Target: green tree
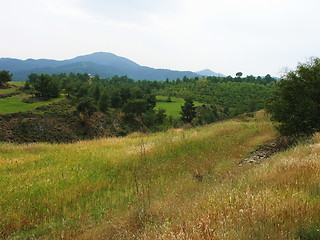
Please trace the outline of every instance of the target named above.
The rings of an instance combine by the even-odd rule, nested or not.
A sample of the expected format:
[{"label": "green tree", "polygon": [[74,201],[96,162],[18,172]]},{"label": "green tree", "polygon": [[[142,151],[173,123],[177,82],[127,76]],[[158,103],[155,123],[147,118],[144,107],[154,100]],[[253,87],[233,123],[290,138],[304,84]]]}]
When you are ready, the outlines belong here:
[{"label": "green tree", "polygon": [[239,79],[243,74],[242,72],[237,72],[236,75]]},{"label": "green tree", "polygon": [[9,71],[3,70],[1,71],[0,72],[0,87],[4,86],[10,81],[12,81],[12,74],[9,73]]},{"label": "green tree", "polygon": [[109,95],[105,90],[101,95],[98,103],[99,109],[102,112],[106,112],[106,111],[110,104],[110,99]]},{"label": "green tree", "polygon": [[156,113],[156,120],[157,124],[163,124],[166,119],[167,116],[166,111],[165,109],[160,108]]},{"label": "green tree", "polygon": [[191,123],[191,121],[195,118],[196,114],[196,107],[194,105],[193,99],[191,98],[187,98],[185,99],[185,103],[182,107],[181,105],[181,120],[186,123]]},{"label": "green tree", "polygon": [[120,94],[119,91],[114,91],[111,96],[111,107],[114,108],[120,108],[122,105],[122,99]]},{"label": "green tree", "polygon": [[31,85],[35,85],[34,84],[38,79],[39,78],[38,74],[34,73],[32,73],[28,75],[28,79]]},{"label": "green tree", "polygon": [[95,104],[93,99],[89,97],[85,97],[81,99],[80,99],[78,104],[76,108],[80,119],[83,124],[85,124],[88,117],[92,116],[95,111],[97,111],[97,108]]},{"label": "green tree", "polygon": [[142,114],[143,113],[148,109],[148,105],[146,100],[144,99],[131,99],[126,102],[123,107],[123,111],[127,114],[133,114],[137,116]]},{"label": "green tree", "polygon": [[34,88],[37,92],[37,95],[40,97],[47,99],[51,98],[55,98],[59,97],[60,91],[60,84],[58,79],[53,77],[46,74],[41,74],[34,83]]},{"label": "green tree", "polygon": [[279,122],[278,130],[281,134],[295,137],[304,136],[309,136],[320,130],[320,58],[315,58],[304,64],[298,64],[296,71],[288,72],[285,77],[276,84],[276,88],[267,106],[267,111],[271,114],[274,121]]},{"label": "green tree", "polygon": [[98,103],[99,100],[101,95],[101,89],[99,85],[97,84],[93,86],[92,93],[91,93],[93,98],[95,101],[95,103]]}]

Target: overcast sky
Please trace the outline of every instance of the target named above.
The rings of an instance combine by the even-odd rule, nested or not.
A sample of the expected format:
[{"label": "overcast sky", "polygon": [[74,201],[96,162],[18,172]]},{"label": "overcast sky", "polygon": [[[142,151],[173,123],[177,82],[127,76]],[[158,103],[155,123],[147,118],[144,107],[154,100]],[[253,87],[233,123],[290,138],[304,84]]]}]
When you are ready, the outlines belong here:
[{"label": "overcast sky", "polygon": [[305,62],[308,57],[320,57],[320,0],[314,0],[0,0],[0,29],[1,33],[0,42],[0,57],[8,57],[24,59],[31,58],[69,59],[74,57],[99,51],[110,52],[130,59],[142,65],[159,68],[196,71],[208,68],[221,73],[234,76],[236,72],[241,71],[245,75],[265,75],[269,73],[274,76],[279,76],[286,67],[293,68],[300,62]]}]

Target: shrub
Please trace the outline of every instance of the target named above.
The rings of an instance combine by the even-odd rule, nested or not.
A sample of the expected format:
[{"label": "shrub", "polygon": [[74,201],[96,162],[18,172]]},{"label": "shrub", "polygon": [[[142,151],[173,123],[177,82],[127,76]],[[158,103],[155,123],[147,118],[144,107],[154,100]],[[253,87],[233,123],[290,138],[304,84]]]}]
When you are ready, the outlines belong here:
[{"label": "shrub", "polygon": [[272,116],[272,120],[280,123],[277,128],[280,134],[284,135],[297,137],[300,136],[309,136],[320,130],[320,87],[319,89],[320,81],[320,58],[316,58],[307,63],[298,65],[297,70],[287,73],[285,77],[276,84],[276,89],[267,105],[267,110]]}]

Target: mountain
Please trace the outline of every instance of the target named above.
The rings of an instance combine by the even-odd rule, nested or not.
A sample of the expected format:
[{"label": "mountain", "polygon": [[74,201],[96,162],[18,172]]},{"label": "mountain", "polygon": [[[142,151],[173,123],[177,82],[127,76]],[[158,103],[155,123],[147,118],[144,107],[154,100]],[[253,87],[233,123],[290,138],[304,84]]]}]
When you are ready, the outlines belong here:
[{"label": "mountain", "polygon": [[199,74],[189,71],[176,71],[165,69],[158,69],[142,66],[126,58],[118,56],[114,54],[106,52],[98,52],[87,55],[79,56],[72,59],[64,60],[60,61],[56,60],[42,59],[32,59],[22,60],[10,58],[0,58],[0,70],[9,70],[13,75],[13,81],[25,81],[30,73],[35,73],[42,74],[40,73],[54,74],[65,73],[69,74],[70,72],[79,73],[88,73],[92,75],[99,74],[99,76],[103,78],[110,77],[117,75],[121,76],[126,75],[130,78],[137,80],[154,80],[159,81],[161,80],[183,78],[185,76],[190,77],[199,77]]},{"label": "mountain", "polygon": [[204,70],[196,72],[198,74],[202,76],[208,76],[223,77],[227,77],[223,74],[214,72],[212,70],[208,69],[204,69]]}]

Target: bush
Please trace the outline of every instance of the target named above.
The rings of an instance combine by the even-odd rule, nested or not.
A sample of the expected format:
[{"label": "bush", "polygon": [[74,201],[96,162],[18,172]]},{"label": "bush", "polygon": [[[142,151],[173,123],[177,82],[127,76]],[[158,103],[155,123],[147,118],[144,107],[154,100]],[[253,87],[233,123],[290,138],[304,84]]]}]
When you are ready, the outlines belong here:
[{"label": "bush", "polygon": [[292,71],[286,74],[286,76],[276,84],[276,89],[267,105],[267,110],[272,116],[272,120],[279,122],[278,129],[281,135],[297,137],[304,136],[310,136],[314,133],[320,130],[320,72],[320,58],[314,58],[309,62],[298,66],[296,71]]}]

